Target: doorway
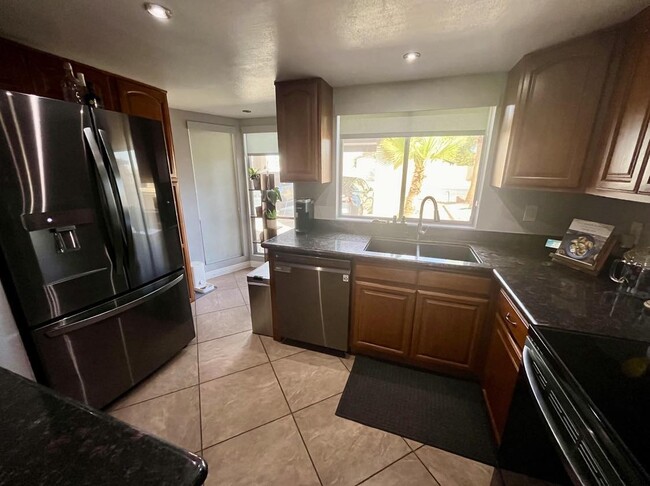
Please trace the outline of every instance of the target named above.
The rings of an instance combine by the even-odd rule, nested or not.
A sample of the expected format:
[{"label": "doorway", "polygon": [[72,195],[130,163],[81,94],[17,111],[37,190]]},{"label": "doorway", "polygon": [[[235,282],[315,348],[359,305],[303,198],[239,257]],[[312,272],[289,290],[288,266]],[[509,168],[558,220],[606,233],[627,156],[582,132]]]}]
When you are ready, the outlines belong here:
[{"label": "doorway", "polygon": [[193,164],[204,259],[206,271],[210,272],[248,260],[242,229],[241,193],[240,186],[242,177],[238,172],[236,142],[236,129],[233,127],[188,121],[191,156]]}]

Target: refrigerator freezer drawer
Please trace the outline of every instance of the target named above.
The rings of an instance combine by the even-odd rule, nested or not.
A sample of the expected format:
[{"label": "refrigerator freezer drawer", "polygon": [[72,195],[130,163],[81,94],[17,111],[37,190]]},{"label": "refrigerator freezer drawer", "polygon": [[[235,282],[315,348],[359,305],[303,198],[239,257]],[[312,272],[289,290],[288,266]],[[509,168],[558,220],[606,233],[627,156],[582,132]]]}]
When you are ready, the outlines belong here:
[{"label": "refrigerator freezer drawer", "polygon": [[33,332],[34,341],[46,375],[48,385],[59,392],[95,407],[103,407],[149,375],[181,350],[195,336],[192,316],[183,272],[179,272],[121,298],[80,314],[44,327]]}]

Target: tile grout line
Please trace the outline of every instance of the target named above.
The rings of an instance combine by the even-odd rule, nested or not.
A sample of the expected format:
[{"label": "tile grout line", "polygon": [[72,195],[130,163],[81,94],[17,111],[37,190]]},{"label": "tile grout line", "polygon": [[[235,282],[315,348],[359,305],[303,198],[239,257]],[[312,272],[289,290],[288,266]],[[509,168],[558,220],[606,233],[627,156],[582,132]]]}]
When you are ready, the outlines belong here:
[{"label": "tile grout line", "polygon": [[[198,345],[198,341],[197,343],[196,353],[197,371],[196,369],[197,375],[198,389],[199,409],[199,433],[201,449],[201,458],[203,455],[203,439],[202,414],[201,394],[200,369],[200,359]],[[198,324],[196,329],[197,339],[198,337]]]},{"label": "tile grout line", "polygon": [[[223,375],[218,377],[212,378],[203,382],[200,381],[200,366],[198,362],[198,348],[197,351],[197,375],[198,382],[194,384],[187,386],[146,399],[115,409],[111,410],[105,410],[106,413],[109,413],[113,411],[122,410],[143,403],[159,398],[173,394],[180,391],[186,390],[193,387],[202,385],[223,378],[231,376],[240,372],[247,371],[257,367],[262,366],[266,364],[270,364],[270,362],[262,363],[255,365]],[[143,383],[142,381],[136,388]]]},{"label": "tile grout line", "polygon": [[[198,382],[192,385],[186,386],[181,388],[152,397],[136,402],[130,404],[119,408],[108,410],[104,410],[105,413],[109,413],[118,411],[122,410],[144,403],[160,398],[171,395],[178,392],[190,389],[191,388],[199,386]],[[134,391],[142,382],[133,389]],[[197,372],[198,375],[198,369]]]},{"label": "tile grout line", "polygon": [[[272,369],[278,385],[289,409],[291,417],[297,430],[311,463],[314,471],[321,486],[323,485],[323,482],[312,458],[304,438],[295,418],[295,417],[279,379],[266,350],[262,342],[262,346],[266,354]],[[260,342],[262,341],[260,338]]]},{"label": "tile grout line", "polygon": [[[274,361],[271,361],[261,339],[260,340],[262,346],[269,361],[238,370],[230,373],[201,382],[200,379],[200,363],[198,353],[198,343],[194,344],[188,344],[188,346],[197,346],[197,383],[186,386],[145,399],[114,409],[103,409],[104,413],[109,413],[124,409],[178,392],[184,390],[207,383],[223,378],[267,364],[270,364]],[[276,359],[275,362],[303,352],[307,350],[302,350],[294,354]],[[133,391],[150,378],[139,383],[130,391]],[[250,331],[243,331],[237,334]]]},{"label": "tile grout line", "polygon": [[[416,451],[413,451],[414,455],[423,466],[430,475],[439,486],[441,485],[441,484],[430,469],[424,463],[421,458],[417,455]],[[425,446],[423,445],[416,450],[419,450],[421,449]]]},{"label": "tile grout line", "polygon": [[201,344],[207,343],[215,340],[233,336],[239,334],[250,332],[253,334],[252,332],[252,328],[246,330],[234,332],[235,333],[228,334],[221,336],[205,340],[206,341],[200,341],[202,342],[197,341],[196,345]]},{"label": "tile grout line", "polygon": [[248,433],[265,426],[282,419],[287,417],[291,415],[290,411],[286,414],[254,427],[248,430],[238,433],[237,434],[227,438],[219,441],[206,447],[208,449],[224,443]]},{"label": "tile grout line", "polygon": [[319,404],[336,396],[340,395],[344,392],[338,392],[334,394],[325,398],[320,399],[317,401],[291,412],[293,413],[297,413],[302,411],[315,405]]},{"label": "tile grout line", "polygon": [[409,450],[409,452],[408,452],[389,464],[372,474],[359,482],[355,483],[355,486],[358,486],[366,482],[375,476],[382,472],[409,455],[413,453],[413,452],[407,444],[407,446]]}]

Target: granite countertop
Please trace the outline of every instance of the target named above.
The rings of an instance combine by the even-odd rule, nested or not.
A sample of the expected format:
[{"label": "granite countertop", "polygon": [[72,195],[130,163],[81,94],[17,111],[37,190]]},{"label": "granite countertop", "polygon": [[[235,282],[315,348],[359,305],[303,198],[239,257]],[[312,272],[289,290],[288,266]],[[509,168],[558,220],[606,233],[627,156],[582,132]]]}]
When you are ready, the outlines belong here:
[{"label": "granite countertop", "polygon": [[[517,235],[500,235],[498,239],[477,237],[479,233],[465,232],[462,242],[470,244],[482,263],[452,263],[448,261],[428,259],[421,259],[411,256],[364,252],[371,236],[337,231],[316,231],[301,235],[291,231],[264,242],[262,246],[271,250],[295,252],[317,256],[399,262],[442,269],[476,272],[493,272],[508,293],[525,314],[531,324],[616,337],[650,342],[650,311],[644,310],[643,300],[617,292],[617,285],[604,275],[594,277],[566,267],[551,261],[542,239]],[[437,241],[459,242],[440,232],[433,232]]]},{"label": "granite countertop", "polygon": [[108,484],[131,485],[201,485],[207,476],[207,465],[200,457],[140,432],[106,414],[59,395],[51,390],[4,369],[0,368],[0,462],[0,484],[59,485],[95,485]]}]

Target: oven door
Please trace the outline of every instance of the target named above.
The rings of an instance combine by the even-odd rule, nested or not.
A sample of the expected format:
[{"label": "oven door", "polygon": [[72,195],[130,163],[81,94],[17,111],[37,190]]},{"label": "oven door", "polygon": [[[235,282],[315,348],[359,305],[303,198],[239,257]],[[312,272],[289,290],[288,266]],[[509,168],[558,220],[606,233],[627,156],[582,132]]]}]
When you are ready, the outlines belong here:
[{"label": "oven door", "polygon": [[559,451],[566,470],[574,484],[606,486],[633,484],[622,478],[616,465],[611,462],[602,438],[598,436],[598,425],[586,422],[588,415],[583,412],[583,408],[586,404],[575,398],[575,390],[567,390],[559,378],[559,374],[552,366],[539,348],[529,337],[526,342],[523,352],[523,360],[525,376],[536,406],[542,417],[544,423],[552,437],[552,441]]}]

